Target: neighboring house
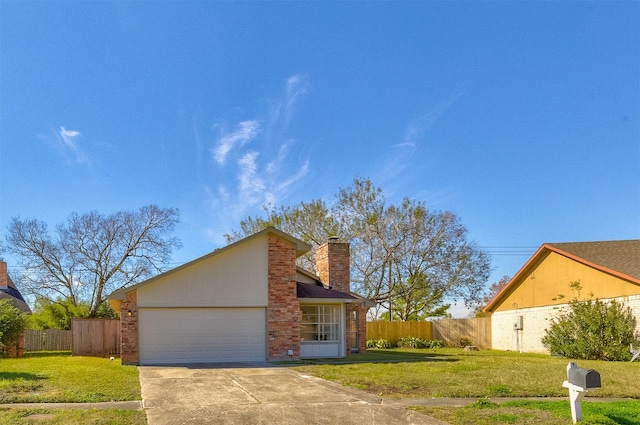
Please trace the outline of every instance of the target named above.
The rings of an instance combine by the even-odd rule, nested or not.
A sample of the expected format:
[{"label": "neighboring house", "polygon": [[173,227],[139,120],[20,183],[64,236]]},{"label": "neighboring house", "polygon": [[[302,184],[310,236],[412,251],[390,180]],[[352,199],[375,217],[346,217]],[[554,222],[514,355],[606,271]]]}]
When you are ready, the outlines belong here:
[{"label": "neighboring house", "polygon": [[10,299],[15,307],[24,312],[30,314],[32,311],[25,301],[22,295],[8,274],[6,262],[0,260],[0,299]]},{"label": "neighboring house", "polygon": [[[6,262],[0,260],[0,299],[10,299],[14,307],[26,313],[31,314],[31,310],[25,301],[22,295],[8,274]],[[22,357],[24,353],[24,335],[19,340],[17,346],[5,347],[10,357]]]},{"label": "neighboring house", "polygon": [[[491,314],[492,348],[496,349],[546,353],[546,348],[542,345],[541,340],[550,324],[550,319],[556,316],[567,307],[567,302],[577,297],[581,300],[591,297],[602,300],[614,300],[621,301],[632,309],[637,320],[637,329],[640,333],[640,240],[562,243],[548,243],[541,246],[538,250],[494,299],[485,307],[484,311]],[[570,288],[569,283],[579,281],[581,288],[579,292]]]},{"label": "neighboring house", "polygon": [[220,362],[244,362],[321,357],[344,357],[353,352],[366,350],[366,312],[374,304],[350,292],[350,263],[349,244],[333,238],[316,250],[318,276],[296,267],[296,258],[310,250],[311,246],[292,236],[271,227],[148,280],[116,291],[108,296],[108,301],[121,317],[121,356],[123,364],[166,364]]}]

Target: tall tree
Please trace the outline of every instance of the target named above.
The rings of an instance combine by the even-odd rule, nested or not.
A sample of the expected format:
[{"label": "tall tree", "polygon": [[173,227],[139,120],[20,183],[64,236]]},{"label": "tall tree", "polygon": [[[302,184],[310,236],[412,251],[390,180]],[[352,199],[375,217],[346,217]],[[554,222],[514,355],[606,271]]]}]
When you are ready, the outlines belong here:
[{"label": "tall tree", "polygon": [[[483,288],[490,271],[488,255],[467,239],[467,231],[454,213],[428,210],[424,203],[406,198],[398,205],[388,205],[380,188],[375,187],[369,179],[355,179],[351,186],[340,189],[330,207],[320,199],[290,207],[273,208],[267,211],[267,218],[251,217],[241,222],[241,231],[226,235],[229,241],[237,240],[271,225],[298,237],[316,247],[326,241],[328,236],[339,236],[351,243],[353,289],[361,295],[385,305],[391,312],[390,317],[405,320],[410,317],[446,314],[446,300],[463,299],[468,306],[473,307],[482,303]],[[300,262],[310,270],[314,269],[313,252]],[[392,312],[396,308],[400,309],[399,314]]]},{"label": "tall tree", "polygon": [[159,272],[168,261],[173,250],[181,246],[179,239],[170,236],[179,220],[179,210],[170,208],[164,209],[149,204],[135,212],[118,212],[108,215],[93,211],[82,215],[75,213],[71,214],[66,223],[57,225],[55,238],[50,235],[46,223],[36,219],[22,220],[14,217],[8,228],[6,244],[8,250],[19,256],[24,272],[21,280],[26,291],[38,297],[53,301],[59,298],[67,299],[72,305],[79,306],[83,301],[89,304],[89,317],[96,317],[107,293],[120,287],[129,285]]},{"label": "tall tree", "polygon": [[503,288],[507,286],[511,279],[508,275],[505,275],[497,282],[492,283],[487,294],[484,299],[484,305],[487,305],[501,292]]}]

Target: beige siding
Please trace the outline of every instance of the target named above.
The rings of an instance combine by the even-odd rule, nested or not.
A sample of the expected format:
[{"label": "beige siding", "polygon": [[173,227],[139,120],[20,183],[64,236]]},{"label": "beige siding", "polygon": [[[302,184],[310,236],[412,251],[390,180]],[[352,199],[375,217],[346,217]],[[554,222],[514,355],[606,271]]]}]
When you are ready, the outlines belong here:
[{"label": "beige siding", "polygon": [[176,272],[168,274],[152,284],[138,288],[138,307],[267,307],[267,240],[264,236],[252,240]]},{"label": "beige siding", "polygon": [[296,282],[298,282],[312,284],[316,283],[316,281],[308,276],[299,272],[296,272]]},{"label": "beige siding", "polygon": [[[496,312],[491,315],[492,347],[494,349],[515,351],[519,349],[524,352],[541,353],[548,353],[541,340],[550,324],[551,319],[567,308],[567,304],[559,305]],[[640,333],[640,295],[616,298],[615,299],[623,302],[632,309],[637,320],[636,330]],[[514,326],[518,316],[523,316],[523,330],[516,333]]]}]

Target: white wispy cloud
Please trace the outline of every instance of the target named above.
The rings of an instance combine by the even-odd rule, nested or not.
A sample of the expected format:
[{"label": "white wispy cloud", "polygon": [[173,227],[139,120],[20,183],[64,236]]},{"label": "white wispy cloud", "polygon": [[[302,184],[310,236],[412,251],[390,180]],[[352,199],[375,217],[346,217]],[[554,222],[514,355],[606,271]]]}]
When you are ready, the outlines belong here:
[{"label": "white wispy cloud", "polygon": [[223,135],[216,141],[216,145],[212,151],[213,157],[218,163],[222,165],[225,163],[227,156],[232,149],[240,147],[256,137],[260,128],[260,123],[256,120],[248,120],[239,123],[235,131]]},{"label": "white wispy cloud", "polygon": [[462,87],[454,91],[450,97],[430,108],[408,124],[406,130],[404,140],[400,145],[415,145],[420,138],[429,130],[431,129],[447,109],[453,105],[463,93]]},{"label": "white wispy cloud", "polygon": [[263,197],[264,192],[266,188],[263,177],[258,174],[258,166],[256,162],[259,155],[258,152],[253,151],[245,154],[238,160],[238,172],[237,176],[239,185],[239,194],[243,204],[248,206],[257,204]]},{"label": "white wispy cloud", "polygon": [[285,86],[281,96],[275,99],[271,99],[269,113],[266,125],[267,130],[265,136],[267,140],[278,139],[284,137],[291,121],[297,110],[300,99],[308,92],[309,82],[309,78],[307,74],[296,74],[289,77],[285,80]]},{"label": "white wispy cloud", "polygon": [[62,126],[57,130],[52,129],[53,137],[46,135],[38,135],[42,138],[51,142],[54,140],[57,142],[57,148],[63,155],[68,157],[70,154],[74,159],[71,161],[81,164],[88,164],[91,162],[89,156],[84,151],[80,145],[80,143],[82,136],[81,132],[76,130],[69,130]]},{"label": "white wispy cloud", "polygon": [[[375,163],[375,174],[379,182],[383,184],[399,180],[401,175],[407,170],[415,166],[414,159],[421,143],[426,137],[429,131],[437,122],[446,111],[462,96],[463,92],[462,88],[457,89],[447,98],[435,105],[430,107],[413,119],[408,122],[405,129],[404,135],[399,143],[395,143],[388,148],[381,160]],[[423,168],[429,164],[422,162],[419,168]]]},{"label": "white wispy cloud", "polygon": [[78,131],[72,130],[68,130],[61,126],[60,128],[60,132],[59,133],[61,138],[68,147],[74,150],[77,150],[77,147],[75,143],[75,139],[79,136],[80,136],[80,132]]},{"label": "white wispy cloud", "polygon": [[289,124],[296,109],[296,105],[298,101],[303,95],[307,93],[308,87],[308,76],[305,74],[298,74],[289,77],[287,80],[286,91],[283,104],[284,104],[283,117],[285,128]]},{"label": "white wispy cloud", "polygon": [[217,190],[206,190],[207,201],[215,214],[223,216],[220,220],[228,221],[233,220],[238,221],[268,205],[276,205],[284,199],[296,184],[308,174],[311,163],[306,159],[307,153],[300,150],[299,143],[287,134],[289,123],[293,120],[299,99],[308,91],[308,76],[304,74],[295,74],[286,79],[281,93],[273,99],[267,99],[268,108],[264,114],[239,122],[231,132],[223,133],[217,138],[211,151],[218,168]]}]

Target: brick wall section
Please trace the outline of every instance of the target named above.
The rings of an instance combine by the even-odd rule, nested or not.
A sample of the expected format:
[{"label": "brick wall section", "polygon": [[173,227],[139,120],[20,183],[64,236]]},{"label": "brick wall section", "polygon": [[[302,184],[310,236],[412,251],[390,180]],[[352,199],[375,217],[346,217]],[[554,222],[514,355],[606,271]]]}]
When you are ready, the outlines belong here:
[{"label": "brick wall section", "polygon": [[[137,292],[133,291],[126,294],[124,301],[121,304],[120,316],[121,326],[121,361],[123,365],[133,365],[138,364],[139,360],[138,343],[138,320],[137,297]],[[131,315],[129,317],[129,311],[131,311]]]},{"label": "brick wall section", "polygon": [[[350,270],[350,252],[349,243],[341,241],[337,238],[330,238],[327,242],[316,249],[316,271],[322,282],[327,284],[333,289],[347,294],[351,292],[350,283],[351,283]],[[353,310],[358,310],[358,334],[359,336],[358,347],[360,353],[366,352],[366,314],[368,309],[358,304],[347,304],[345,330],[346,338],[345,342],[347,349],[347,356],[351,353],[350,329],[351,323],[351,314]]]},{"label": "brick wall section", "polygon": [[20,358],[24,357],[25,349],[25,338],[23,333],[19,338],[17,344],[11,344],[7,349],[7,354],[9,358]]},{"label": "brick wall section", "polygon": [[345,293],[350,293],[350,258],[349,243],[345,242],[341,242],[338,238],[330,238],[328,242],[317,248],[316,253],[316,271],[322,282],[327,284],[334,290]]},{"label": "brick wall section", "polygon": [[[545,330],[550,327],[552,319],[569,310],[569,304],[538,307],[496,312],[491,315],[492,348],[500,350],[516,350],[518,341],[523,352],[540,353],[548,353],[547,349],[542,345],[541,339],[545,334]],[[607,301],[614,299],[630,307],[637,321],[636,330],[640,336],[640,295],[607,299],[601,299]],[[519,316],[523,316],[523,330],[519,332],[517,337],[513,326]]]},{"label": "brick wall section", "polygon": [[0,261],[0,286],[8,286],[7,263],[3,261]]},{"label": "brick wall section", "polygon": [[288,350],[293,350],[293,358],[300,358],[300,320],[301,312],[299,303],[297,299],[295,259],[296,261],[295,248],[293,243],[282,239],[273,234],[268,234],[268,290],[267,329],[268,335],[267,360],[288,359]]},{"label": "brick wall section", "polygon": [[366,319],[368,308],[360,305],[353,306],[358,309],[358,316],[359,320],[358,325],[358,337],[359,335],[358,347],[359,353],[365,353],[367,349],[367,338],[366,329],[367,331],[366,323]]}]

